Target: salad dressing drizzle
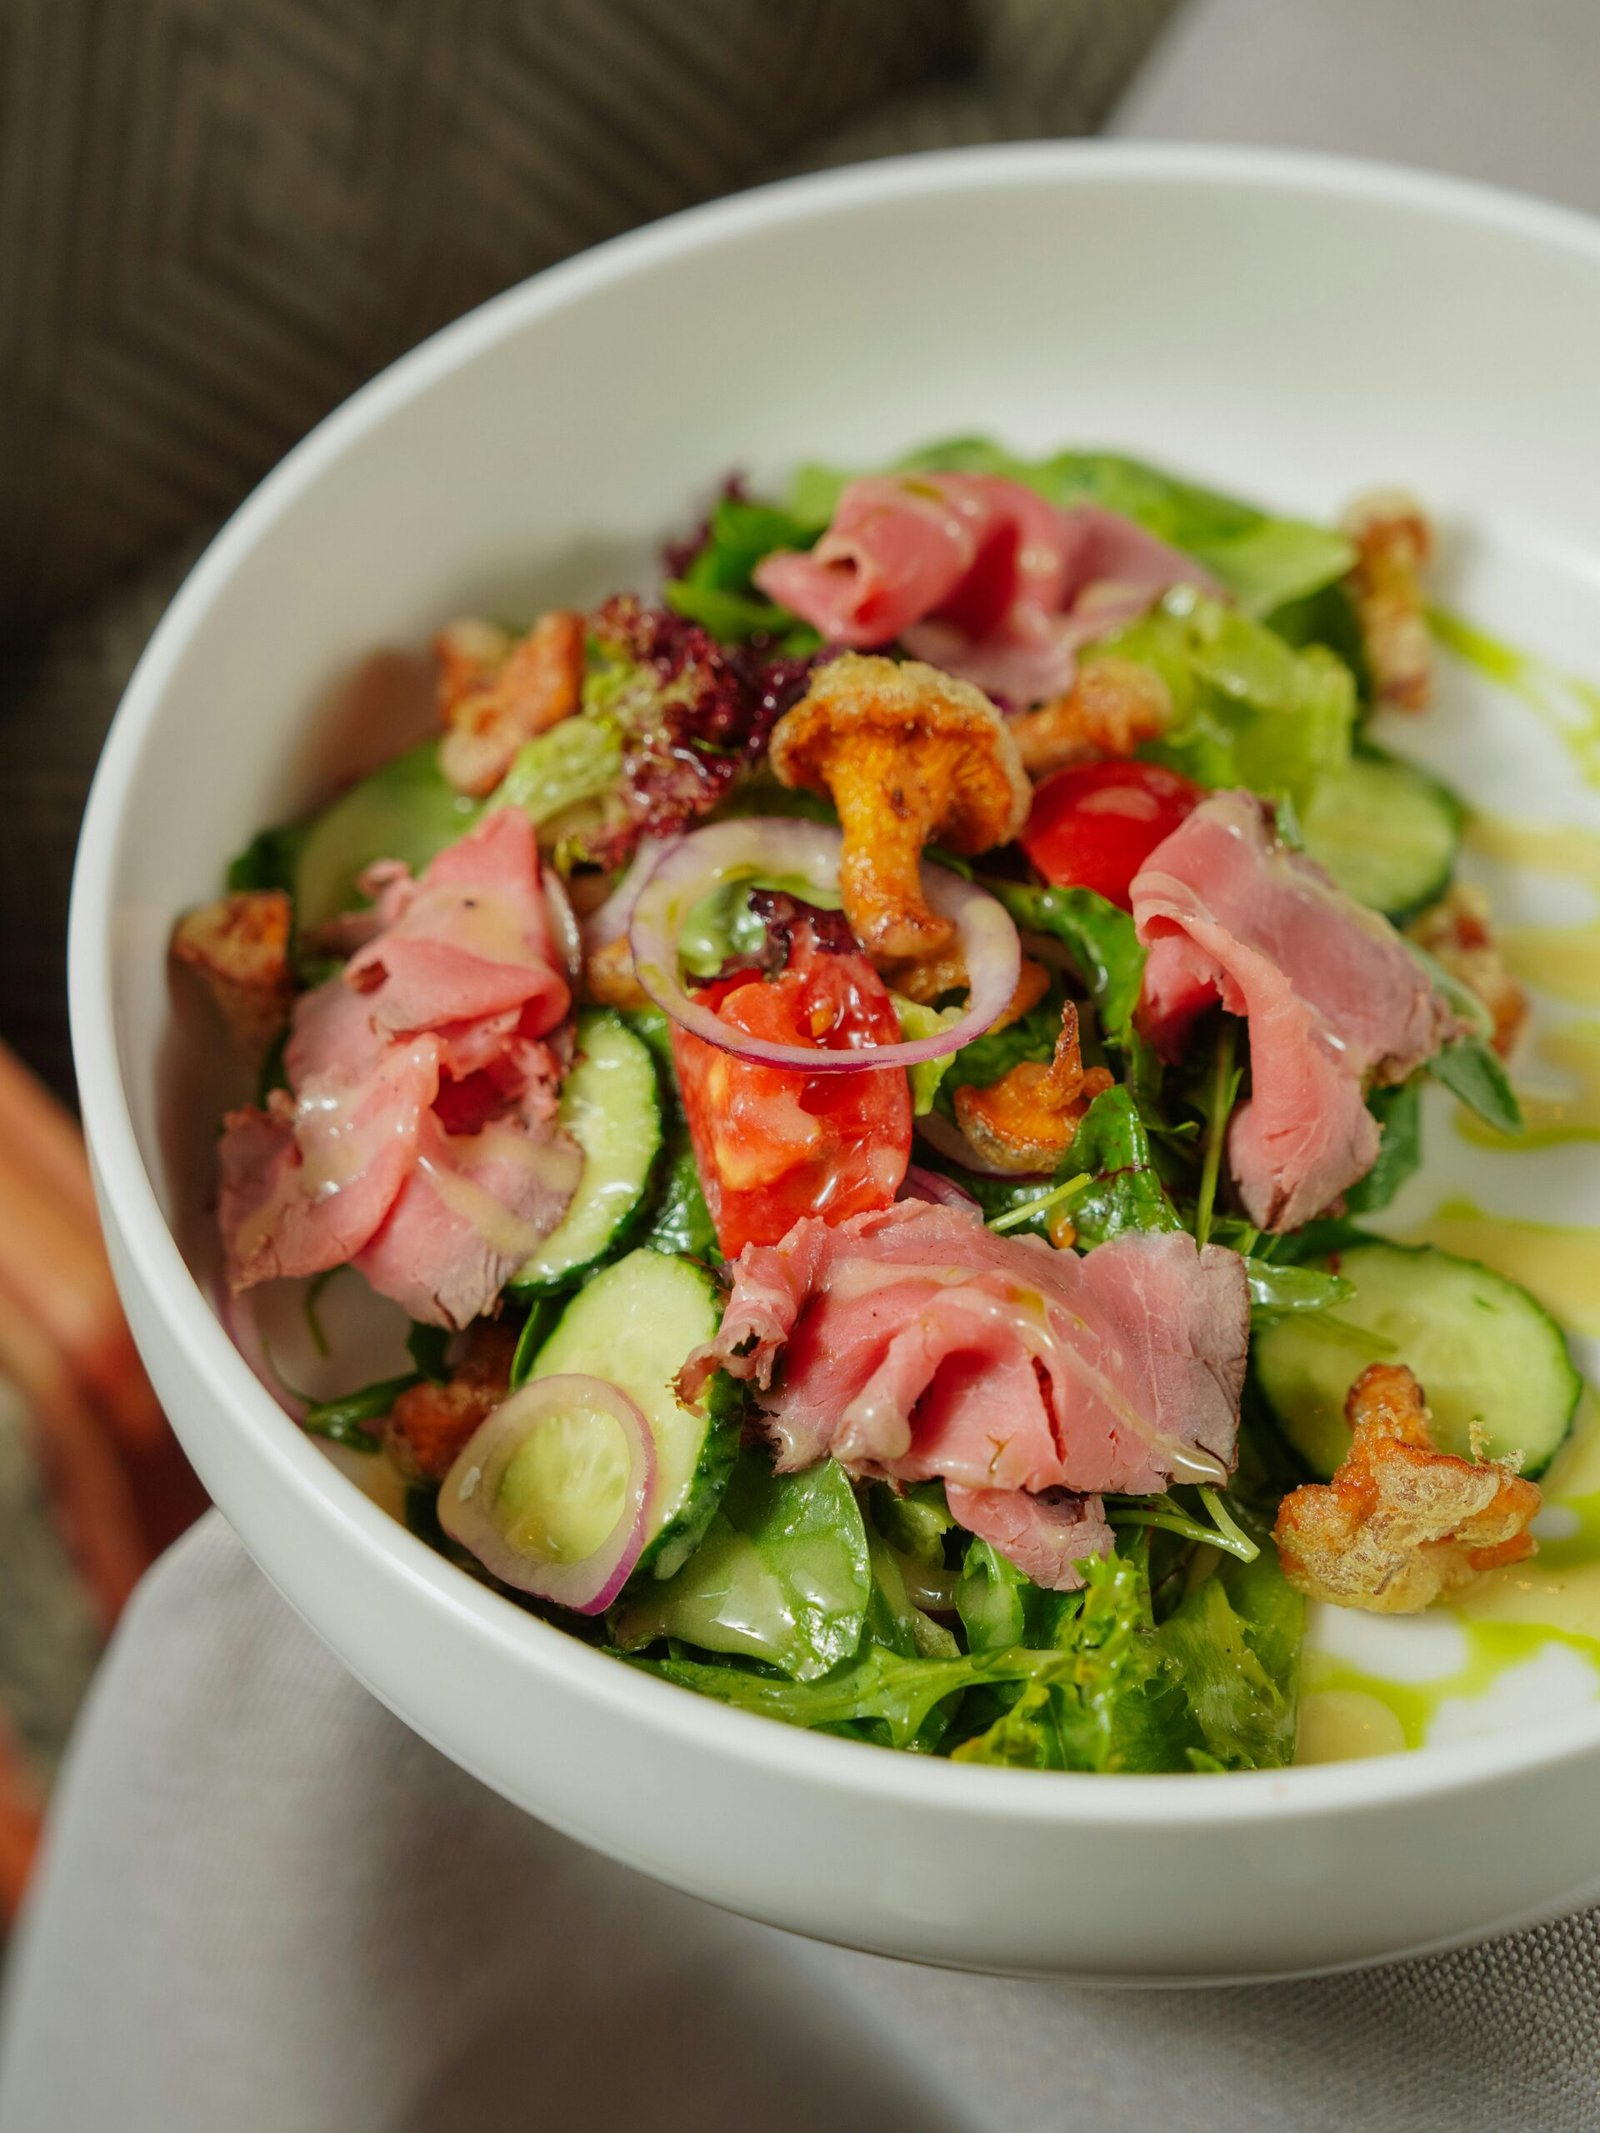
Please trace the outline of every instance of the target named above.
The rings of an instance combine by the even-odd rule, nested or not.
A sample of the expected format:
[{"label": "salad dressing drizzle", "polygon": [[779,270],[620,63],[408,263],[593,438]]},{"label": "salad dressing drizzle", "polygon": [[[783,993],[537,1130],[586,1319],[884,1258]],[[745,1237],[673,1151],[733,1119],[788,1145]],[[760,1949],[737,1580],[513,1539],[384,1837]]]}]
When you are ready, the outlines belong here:
[{"label": "salad dressing drizzle", "polygon": [[1600,787],[1600,687],[1532,654],[1512,646],[1450,612],[1436,607],[1428,609],[1428,624],[1436,641],[1492,682],[1515,694],[1559,735],[1588,783]]}]

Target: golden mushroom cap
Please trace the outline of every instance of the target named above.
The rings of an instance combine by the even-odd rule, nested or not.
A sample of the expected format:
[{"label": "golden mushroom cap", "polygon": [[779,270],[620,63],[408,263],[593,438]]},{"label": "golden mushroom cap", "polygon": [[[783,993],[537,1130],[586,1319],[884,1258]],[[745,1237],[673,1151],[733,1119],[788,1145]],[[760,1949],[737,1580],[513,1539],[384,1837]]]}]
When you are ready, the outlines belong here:
[{"label": "golden mushroom cap", "polygon": [[806,695],[779,720],[770,739],[770,762],[780,782],[826,795],[831,791],[830,769],[841,749],[868,737],[902,746],[926,774],[935,764],[948,771],[946,800],[926,836],[961,854],[979,853],[1009,841],[1018,833],[1030,808],[1032,787],[1004,715],[980,689],[924,663],[846,652],[819,669]]}]

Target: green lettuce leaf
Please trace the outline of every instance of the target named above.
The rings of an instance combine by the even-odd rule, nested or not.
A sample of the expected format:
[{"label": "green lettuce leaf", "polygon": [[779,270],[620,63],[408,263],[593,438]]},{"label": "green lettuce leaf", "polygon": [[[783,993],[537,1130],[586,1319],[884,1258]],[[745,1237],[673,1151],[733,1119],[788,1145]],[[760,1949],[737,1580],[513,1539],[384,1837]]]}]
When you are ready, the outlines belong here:
[{"label": "green lettuce leaf", "polygon": [[705,540],[680,577],[664,585],[665,604],[725,642],[743,642],[759,636],[775,639],[786,653],[810,651],[820,641],[817,634],[786,609],[767,599],[752,582],[755,565],[773,549],[809,549],[825,525],[826,518],[808,521],[782,509],[737,498],[722,498],[711,514]]},{"label": "green lettuce leaf", "polygon": [[1057,1171],[1059,1181],[1087,1173],[1094,1181],[1071,1201],[1070,1214],[1080,1238],[1090,1246],[1126,1231],[1170,1231],[1183,1227],[1154,1165],[1149,1137],[1131,1090],[1118,1084],[1103,1091],[1091,1102]]},{"label": "green lettuce leaf", "polygon": [[1145,953],[1138,943],[1132,916],[1091,891],[1083,888],[1039,888],[985,877],[981,885],[996,896],[1020,929],[1054,938],[1067,948],[1096,1008],[1100,1030],[1106,1042],[1128,1050],[1134,1043],[1133,1019],[1142,981]]},{"label": "green lettuce leaf", "polygon": [[1244,785],[1258,792],[1304,800],[1324,771],[1342,768],[1349,759],[1357,702],[1354,678],[1342,660],[1320,643],[1299,650],[1238,610],[1180,587],[1147,616],[1107,638],[1100,649],[1147,664],[1162,676],[1173,696],[1174,720],[1166,735],[1143,752],[1210,787]]},{"label": "green lettuce leaf", "polygon": [[620,1650],[635,1651],[662,1639],[761,1660],[799,1682],[815,1681],[857,1650],[874,1585],[866,1531],[855,1495],[842,1469],[830,1459],[797,1474],[777,1475],[764,1451],[751,1446],[739,1458],[718,1509],[698,1549],[672,1578],[626,1595],[610,1615],[610,1635]]},{"label": "green lettuce leaf", "polygon": [[632,1662],[660,1677],[738,1707],[804,1728],[863,1727],[884,1744],[902,1749],[915,1747],[931,1714],[951,1699],[980,1686],[1070,1680],[1075,1664],[1074,1654],[1056,1650],[1033,1651],[1022,1648],[947,1658],[910,1658],[869,1642],[851,1659],[817,1681],[802,1683],[753,1674],[738,1668],[673,1658]]}]

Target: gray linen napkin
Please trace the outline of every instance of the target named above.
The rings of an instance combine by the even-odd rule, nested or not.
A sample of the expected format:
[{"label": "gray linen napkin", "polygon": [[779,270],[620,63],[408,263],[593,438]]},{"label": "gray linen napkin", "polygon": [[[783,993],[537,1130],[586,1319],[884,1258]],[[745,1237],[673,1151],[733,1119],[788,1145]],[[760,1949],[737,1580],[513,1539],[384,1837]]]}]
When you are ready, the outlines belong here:
[{"label": "gray linen napkin", "polygon": [[1132,1992],[966,1977],[825,1948],[720,1914],[583,1852],[492,1796],[409,1733],[340,1668],[256,1571],[215,1513],[149,1577],[118,1636],[69,1756],[40,1888],[15,1953],[0,2049],[0,2133],[435,2133],[482,2126],[651,2127],[658,2133],[795,2133],[870,2126],[874,2133],[1147,2133],[1282,2133],[1592,2133],[1600,2118],[1600,1915],[1547,1926],[1472,1952],[1331,1980],[1268,1987]]}]

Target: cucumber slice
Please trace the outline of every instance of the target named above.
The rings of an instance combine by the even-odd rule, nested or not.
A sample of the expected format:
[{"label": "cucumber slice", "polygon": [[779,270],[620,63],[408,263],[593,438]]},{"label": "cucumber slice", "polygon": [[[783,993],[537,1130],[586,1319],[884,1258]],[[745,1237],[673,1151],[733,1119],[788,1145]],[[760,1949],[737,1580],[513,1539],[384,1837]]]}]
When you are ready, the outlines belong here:
[{"label": "cucumber slice", "polygon": [[565,1217],[507,1285],[513,1295],[535,1296],[565,1290],[626,1242],[649,1193],[664,1138],[657,1071],[647,1046],[610,1011],[593,1009],[578,1017],[576,1061],[562,1085],[559,1121],[583,1150],[584,1168]]},{"label": "cucumber slice", "polygon": [[1409,763],[1375,750],[1363,749],[1340,770],[1322,773],[1299,817],[1306,849],[1349,895],[1400,922],[1442,895],[1451,878],[1460,842],[1463,810],[1449,790]]},{"label": "cucumber slice", "polygon": [[416,874],[443,848],[467,833],[482,810],[482,802],[455,791],[438,768],[438,743],[431,739],[401,755],[348,790],[306,826],[299,839],[291,883],[297,928],[304,934],[351,908],[360,900],[356,882],[366,867],[381,859],[401,861]]},{"label": "cucumber slice", "polygon": [[698,1409],[686,1408],[677,1398],[673,1380],[692,1349],[714,1338],[722,1319],[723,1299],[714,1276],[692,1262],[640,1248],[600,1271],[572,1299],[534,1362],[531,1378],[572,1371],[607,1379],[627,1393],[644,1413],[654,1438],[657,1468],[649,1511],[649,1535],[635,1575],[672,1576],[698,1545],[722,1496],[738,1448],[742,1402],[737,1386],[721,1374],[712,1380]]},{"label": "cucumber slice", "polygon": [[1336,1254],[1338,1271],[1356,1290],[1327,1324],[1314,1313],[1287,1315],[1261,1328],[1253,1343],[1255,1379],[1287,1439],[1318,1477],[1329,1478],[1350,1447],[1343,1411],[1347,1389],[1370,1361],[1393,1360],[1410,1366],[1425,1390],[1440,1449],[1468,1457],[1474,1423],[1482,1429],[1490,1457],[1522,1456],[1522,1472],[1533,1478],[1546,1468],[1571,1426],[1582,1385],[1558,1326],[1524,1289],[1477,1263],[1427,1246],[1411,1248],[1374,1241]]}]

